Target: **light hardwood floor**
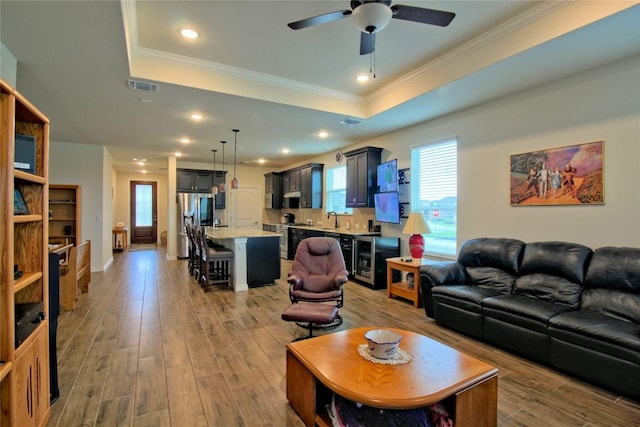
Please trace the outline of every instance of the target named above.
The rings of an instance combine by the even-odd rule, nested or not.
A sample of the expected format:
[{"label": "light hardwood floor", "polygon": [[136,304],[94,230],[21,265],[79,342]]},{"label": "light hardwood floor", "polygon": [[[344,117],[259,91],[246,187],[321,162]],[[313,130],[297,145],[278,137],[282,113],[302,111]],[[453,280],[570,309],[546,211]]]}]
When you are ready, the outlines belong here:
[{"label": "light hardwood floor", "polygon": [[[75,311],[63,312],[59,320],[58,349],[60,398],[52,404],[50,426],[299,426],[303,425],[287,403],[285,395],[285,344],[306,331],[280,319],[281,311],[289,305],[286,282],[281,279],[274,285],[237,293],[220,287],[205,293],[188,274],[186,260],[166,261],[164,248],[114,254],[114,264],[104,273],[92,274],[89,294],[82,294]],[[397,327],[421,333],[499,367],[499,426],[640,426],[640,404],[623,398],[440,327],[425,316],[424,311],[401,299],[387,299],[384,290],[374,291],[354,283],[347,283],[344,309],[340,309],[345,322],[336,330],[362,326],[384,326]],[[290,264],[283,260],[283,276]]]}]

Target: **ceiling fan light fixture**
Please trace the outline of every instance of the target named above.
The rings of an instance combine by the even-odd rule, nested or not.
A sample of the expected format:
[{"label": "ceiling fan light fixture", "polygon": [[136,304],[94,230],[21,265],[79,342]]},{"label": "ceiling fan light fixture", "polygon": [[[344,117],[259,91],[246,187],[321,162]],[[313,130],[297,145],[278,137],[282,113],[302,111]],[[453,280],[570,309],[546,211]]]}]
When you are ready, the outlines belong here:
[{"label": "ceiling fan light fixture", "polygon": [[361,32],[370,33],[379,32],[387,26],[391,20],[393,14],[391,8],[382,3],[364,3],[353,10],[350,19]]}]

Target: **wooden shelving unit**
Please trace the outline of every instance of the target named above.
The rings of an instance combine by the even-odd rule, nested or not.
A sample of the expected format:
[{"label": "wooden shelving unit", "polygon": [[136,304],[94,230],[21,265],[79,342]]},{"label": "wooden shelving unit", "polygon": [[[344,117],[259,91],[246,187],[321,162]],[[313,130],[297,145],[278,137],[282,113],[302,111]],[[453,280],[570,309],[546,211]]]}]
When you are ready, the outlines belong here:
[{"label": "wooden shelving unit", "polygon": [[[46,219],[48,202],[49,120],[4,80],[0,79],[0,198],[2,202],[0,209],[0,226],[2,230],[0,243],[0,359],[0,426],[46,426],[50,416],[49,360],[48,343],[48,223]],[[44,317],[24,340],[17,346],[15,312],[23,304],[40,304]],[[15,134],[27,135],[35,139],[35,163],[31,172],[14,168],[16,144]],[[21,215],[14,215],[14,190],[20,190],[29,213]],[[23,273],[17,279],[14,274],[15,267]]]},{"label": "wooden shelving unit", "polygon": [[71,244],[75,246],[82,242],[80,235],[81,225],[81,196],[80,187],[76,185],[59,185],[49,184],[49,243],[62,244],[66,245]]}]

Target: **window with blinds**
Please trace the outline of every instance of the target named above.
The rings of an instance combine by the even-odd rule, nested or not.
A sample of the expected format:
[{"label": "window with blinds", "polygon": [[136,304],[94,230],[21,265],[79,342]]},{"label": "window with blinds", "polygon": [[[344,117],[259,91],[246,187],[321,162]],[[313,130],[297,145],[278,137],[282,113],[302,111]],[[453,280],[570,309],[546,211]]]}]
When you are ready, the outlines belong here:
[{"label": "window with blinds", "polygon": [[455,256],[457,252],[456,244],[457,228],[457,140],[451,140],[443,142],[423,145],[411,149],[411,212],[422,212],[432,233],[424,235],[425,241],[425,252],[437,255]]},{"label": "window with blinds", "polygon": [[346,166],[339,166],[337,167],[326,170],[326,185],[325,185],[327,197],[326,212],[334,211],[339,214],[352,214],[354,209],[346,207]]}]

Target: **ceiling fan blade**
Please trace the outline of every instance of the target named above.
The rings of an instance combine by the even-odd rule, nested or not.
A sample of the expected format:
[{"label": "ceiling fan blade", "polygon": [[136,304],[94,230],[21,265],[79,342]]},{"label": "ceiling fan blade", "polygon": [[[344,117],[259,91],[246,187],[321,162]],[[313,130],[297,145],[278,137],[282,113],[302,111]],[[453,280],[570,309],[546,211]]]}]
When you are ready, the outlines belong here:
[{"label": "ceiling fan blade", "polygon": [[297,30],[324,23],[335,21],[346,17],[352,14],[352,10],[340,10],[342,11],[337,11],[304,19],[287,24],[290,29]]},{"label": "ceiling fan blade", "polygon": [[361,32],[360,55],[364,55],[372,53],[375,51],[375,41],[376,33]]},{"label": "ceiling fan blade", "polygon": [[391,7],[393,14],[393,18],[394,18],[444,27],[448,26],[455,16],[455,13],[431,9],[402,5],[395,5]]}]

